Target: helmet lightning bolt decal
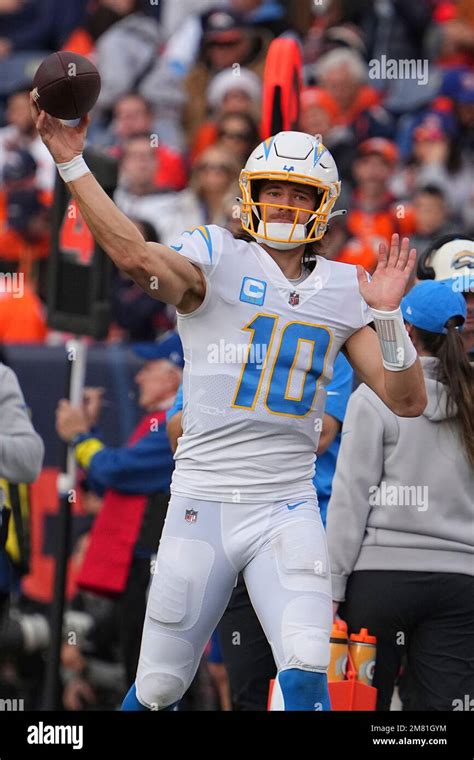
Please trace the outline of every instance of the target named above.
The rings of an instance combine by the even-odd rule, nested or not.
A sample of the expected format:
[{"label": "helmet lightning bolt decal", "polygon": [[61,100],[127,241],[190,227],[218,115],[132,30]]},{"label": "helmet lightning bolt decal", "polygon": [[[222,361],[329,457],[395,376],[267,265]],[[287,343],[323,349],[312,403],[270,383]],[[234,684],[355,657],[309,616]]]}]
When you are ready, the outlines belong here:
[{"label": "helmet lightning bolt decal", "polygon": [[320,143],[315,146],[315,150],[313,163],[313,167],[317,166],[316,165],[325,153],[329,150]]},{"label": "helmet lightning bolt decal", "polygon": [[275,137],[273,136],[274,137],[267,138],[263,143],[263,147],[265,154],[265,158],[268,159],[270,154],[270,153]]}]

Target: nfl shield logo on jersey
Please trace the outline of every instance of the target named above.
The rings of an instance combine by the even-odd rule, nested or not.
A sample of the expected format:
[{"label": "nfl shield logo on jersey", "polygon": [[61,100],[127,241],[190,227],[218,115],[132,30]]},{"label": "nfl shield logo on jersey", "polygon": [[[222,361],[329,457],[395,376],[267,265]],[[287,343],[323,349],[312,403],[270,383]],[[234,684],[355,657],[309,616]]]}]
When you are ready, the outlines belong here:
[{"label": "nfl shield logo on jersey", "polygon": [[291,306],[295,306],[299,304],[299,295],[296,291],[292,291],[289,296],[289,303]]},{"label": "nfl shield logo on jersey", "polygon": [[186,522],[191,523],[196,522],[198,514],[198,512],[192,509],[186,509],[185,514],[185,520]]}]

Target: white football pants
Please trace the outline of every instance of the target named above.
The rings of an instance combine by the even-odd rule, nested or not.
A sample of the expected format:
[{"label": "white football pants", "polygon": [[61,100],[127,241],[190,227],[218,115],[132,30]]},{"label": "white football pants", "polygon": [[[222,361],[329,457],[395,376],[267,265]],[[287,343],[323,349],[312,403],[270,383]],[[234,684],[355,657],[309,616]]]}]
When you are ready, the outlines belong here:
[{"label": "white football pants", "polygon": [[[171,497],[149,593],[136,680],[137,695],[140,702],[151,709],[162,709],[180,700],[193,680],[205,647],[228,604],[238,573],[242,571],[251,600],[272,649],[278,670],[293,668],[326,673],[330,656],[329,642],[332,623],[332,600],[329,561],[325,534],[316,500],[296,497],[290,501],[255,504],[224,503],[176,496]],[[238,647],[240,633],[236,631],[235,642]]]}]

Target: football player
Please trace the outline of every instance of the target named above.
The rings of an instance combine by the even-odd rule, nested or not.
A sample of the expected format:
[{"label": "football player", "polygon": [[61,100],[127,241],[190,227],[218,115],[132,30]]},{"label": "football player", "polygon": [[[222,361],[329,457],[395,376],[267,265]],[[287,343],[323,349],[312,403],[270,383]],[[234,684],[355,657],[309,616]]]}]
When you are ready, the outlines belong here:
[{"label": "football player", "polygon": [[417,276],[419,280],[432,279],[443,281],[447,284],[456,292],[461,292],[466,302],[467,312],[466,320],[461,335],[466,351],[472,363],[474,359],[474,237],[455,233],[435,240],[419,257],[417,267]]},{"label": "football player", "polygon": [[326,390],[337,354],[342,349],[363,381],[399,416],[418,416],[427,404],[423,376],[412,344],[405,329],[399,306],[416,259],[407,239],[392,238],[390,250],[382,244],[378,266],[369,282],[364,269],[315,256],[313,269],[306,264],[313,244],[322,238],[341,188],[335,161],[319,139],[301,132],[282,132],[258,145],[241,173],[242,225],[250,240],[240,240],[216,225],[187,230],[170,246],[145,242],[134,224],[123,215],[93,177],[82,156],[88,118],[72,129],[42,112],[34,121],[94,236],[113,261],[151,295],[176,307],[185,357],[183,423],[184,432],[178,443],[169,507],[149,596],[136,681],[124,701],[124,709],[173,709],[191,683],[206,644],[227,605],[239,571],[243,571],[250,597],[274,652],[278,673],[271,709],[298,710],[330,710],[327,677],[332,610],[327,546],[312,478]]}]

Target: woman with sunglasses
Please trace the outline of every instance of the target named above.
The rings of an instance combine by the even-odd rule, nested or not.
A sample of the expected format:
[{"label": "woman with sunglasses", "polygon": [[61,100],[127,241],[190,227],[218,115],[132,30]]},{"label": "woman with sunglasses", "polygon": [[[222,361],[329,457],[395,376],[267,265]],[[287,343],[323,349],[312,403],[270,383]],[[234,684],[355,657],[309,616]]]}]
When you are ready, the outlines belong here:
[{"label": "woman with sunglasses", "polygon": [[209,224],[224,224],[226,220],[226,214],[227,208],[226,201],[232,188],[234,188],[234,199],[238,192],[239,165],[233,153],[220,146],[216,145],[209,148],[202,154],[192,168],[189,186],[184,190],[176,194],[173,201],[172,212],[161,216],[160,223],[163,241],[167,244],[175,239],[181,232],[184,224],[188,229]]}]

